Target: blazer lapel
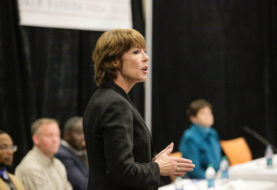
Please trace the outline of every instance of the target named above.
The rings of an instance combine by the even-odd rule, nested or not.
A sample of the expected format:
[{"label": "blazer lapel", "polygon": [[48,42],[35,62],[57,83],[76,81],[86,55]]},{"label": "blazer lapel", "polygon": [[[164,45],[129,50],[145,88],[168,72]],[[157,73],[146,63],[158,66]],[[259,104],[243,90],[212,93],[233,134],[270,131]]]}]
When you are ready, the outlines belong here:
[{"label": "blazer lapel", "polygon": [[0,178],[0,190],[10,190],[9,186],[3,181],[4,180]]},{"label": "blazer lapel", "polygon": [[14,186],[15,186],[16,190],[24,190],[25,189],[23,185],[20,180],[13,175],[12,174],[8,174],[10,179]]}]

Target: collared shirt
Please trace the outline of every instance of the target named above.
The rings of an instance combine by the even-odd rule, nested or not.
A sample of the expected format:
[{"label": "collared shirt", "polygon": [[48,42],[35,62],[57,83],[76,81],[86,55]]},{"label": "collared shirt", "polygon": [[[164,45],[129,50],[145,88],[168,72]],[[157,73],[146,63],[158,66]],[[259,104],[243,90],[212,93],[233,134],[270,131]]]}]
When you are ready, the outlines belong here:
[{"label": "collared shirt", "polygon": [[6,168],[2,168],[4,169],[0,169],[0,177],[1,177],[5,180],[9,180],[8,172],[7,172]]},{"label": "collared shirt", "polygon": [[[83,150],[78,150],[71,146],[67,141],[63,140],[61,140],[61,144],[67,148],[74,153],[74,154],[82,159],[88,168],[88,159],[87,152]],[[67,167],[66,164],[65,167]]]},{"label": "collared shirt", "polygon": [[80,150],[78,150],[72,147],[67,141],[63,140],[61,140],[61,144],[68,148],[74,153],[78,156],[83,157],[81,156],[86,156],[86,153],[84,151]]},{"label": "collared shirt", "polygon": [[66,170],[63,164],[59,160],[54,157],[50,158],[45,155],[36,147],[34,146],[23,159],[16,169],[15,174],[22,182],[26,189],[31,190],[72,190],[71,186],[67,179],[67,175]]}]

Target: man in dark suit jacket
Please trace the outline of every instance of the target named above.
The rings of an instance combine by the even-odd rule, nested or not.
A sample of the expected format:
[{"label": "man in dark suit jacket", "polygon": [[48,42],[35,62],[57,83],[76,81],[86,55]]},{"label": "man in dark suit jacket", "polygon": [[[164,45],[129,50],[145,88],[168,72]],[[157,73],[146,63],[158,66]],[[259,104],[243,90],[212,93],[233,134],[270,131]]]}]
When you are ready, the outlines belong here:
[{"label": "man in dark suit jacket", "polygon": [[85,149],[85,144],[82,123],[82,117],[75,116],[68,119],[65,125],[64,130],[64,140],[62,140],[59,150],[55,156],[62,161],[66,168],[69,182],[72,184],[74,190],[87,190],[88,176],[87,157]]}]

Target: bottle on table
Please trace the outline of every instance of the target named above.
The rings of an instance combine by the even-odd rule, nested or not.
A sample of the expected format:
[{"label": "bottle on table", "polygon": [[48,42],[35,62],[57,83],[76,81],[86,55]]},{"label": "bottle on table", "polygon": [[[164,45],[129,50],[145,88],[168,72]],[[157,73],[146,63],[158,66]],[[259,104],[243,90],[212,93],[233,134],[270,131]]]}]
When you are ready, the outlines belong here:
[{"label": "bottle on table", "polygon": [[220,163],[220,178],[224,180],[228,180],[229,178],[229,171],[228,173],[229,168],[229,164],[228,160],[226,156],[223,156]]},{"label": "bottle on table", "polygon": [[176,177],[176,178],[174,182],[175,190],[183,190],[183,185],[182,178],[180,177]]},{"label": "bottle on table", "polygon": [[265,156],[266,160],[266,164],[268,168],[274,167],[273,166],[273,150],[271,145],[269,143],[266,147]]},{"label": "bottle on table", "polygon": [[207,182],[208,189],[214,189],[215,187],[215,182],[216,172],[212,165],[213,164],[209,164],[206,170],[205,175]]}]

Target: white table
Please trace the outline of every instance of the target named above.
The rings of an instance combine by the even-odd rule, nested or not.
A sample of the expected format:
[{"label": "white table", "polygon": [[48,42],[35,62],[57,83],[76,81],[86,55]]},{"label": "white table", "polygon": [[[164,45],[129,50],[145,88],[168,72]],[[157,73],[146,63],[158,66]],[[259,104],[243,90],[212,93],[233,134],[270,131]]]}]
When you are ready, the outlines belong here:
[{"label": "white table", "polygon": [[[261,180],[272,181],[276,183],[277,185],[277,154],[275,154],[273,160],[273,167],[271,168],[267,168],[266,165],[266,160],[265,158],[261,158],[253,160],[252,161],[241,164],[236,165],[229,168],[229,173],[230,179],[235,180],[235,179],[254,180]],[[277,190],[277,186],[276,185],[276,190]]]},{"label": "white table", "polygon": [[[215,182],[215,190],[276,190],[276,187],[274,182],[268,181],[259,181],[239,180],[231,180],[227,181],[217,180]],[[185,179],[183,180],[182,181],[184,190],[207,190],[207,182],[204,180],[195,180]],[[174,184],[170,184],[170,185],[163,186],[158,189],[160,190],[175,190],[175,188]]]}]

